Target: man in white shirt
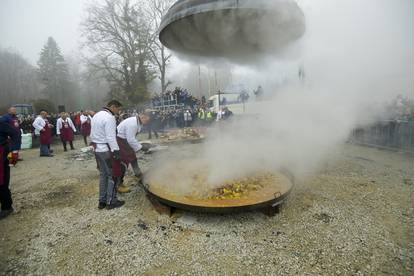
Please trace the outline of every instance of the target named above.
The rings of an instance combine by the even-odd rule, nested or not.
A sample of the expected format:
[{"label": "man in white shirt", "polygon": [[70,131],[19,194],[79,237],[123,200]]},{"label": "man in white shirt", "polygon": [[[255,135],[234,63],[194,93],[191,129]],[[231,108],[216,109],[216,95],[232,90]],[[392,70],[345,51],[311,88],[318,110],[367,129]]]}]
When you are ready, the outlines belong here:
[{"label": "man in white shirt", "polygon": [[192,119],[192,115],[190,111],[188,110],[186,110],[183,115],[184,117],[185,128],[186,127],[191,127]]},{"label": "man in white shirt", "polygon": [[224,112],[223,108],[220,108],[217,114],[216,120],[217,122],[223,119]]},{"label": "man in white shirt", "polygon": [[118,125],[117,130],[117,141],[120,148],[121,166],[121,176],[116,179],[118,185],[118,192],[122,193],[126,193],[130,191],[128,187],[123,184],[123,179],[129,164],[131,164],[136,177],[141,179],[142,173],[138,165],[136,154],[143,146],[137,140],[136,136],[141,130],[142,125],[144,125],[148,123],[150,119],[147,115],[142,114],[135,116],[131,117],[124,120]]},{"label": "man in white shirt", "polygon": [[52,132],[53,125],[48,122],[47,116],[48,114],[46,110],[41,110],[39,115],[32,124],[35,130],[35,134],[40,136],[40,156],[43,157],[53,157],[52,153],[51,155],[50,144],[51,144],[53,139]]},{"label": "man in white shirt", "polygon": [[105,208],[110,209],[121,207],[125,202],[117,199],[116,185],[113,179],[113,172],[114,166],[120,159],[119,147],[116,138],[116,122],[115,115],[119,114],[120,109],[122,105],[119,101],[114,100],[109,102],[103,110],[95,114],[91,122],[91,140],[95,150],[95,155],[99,171],[100,171],[99,194],[99,203],[98,208],[101,209]]}]

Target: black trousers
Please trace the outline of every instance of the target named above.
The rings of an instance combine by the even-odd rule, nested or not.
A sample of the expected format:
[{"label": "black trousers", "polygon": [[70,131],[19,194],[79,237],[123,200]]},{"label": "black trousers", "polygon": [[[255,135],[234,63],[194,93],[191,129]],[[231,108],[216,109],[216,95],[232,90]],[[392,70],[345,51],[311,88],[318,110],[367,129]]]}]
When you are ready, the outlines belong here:
[{"label": "black trousers", "polygon": [[148,139],[151,139],[152,137],[152,133],[153,131],[156,138],[158,138],[159,137],[155,127],[151,123],[148,125],[148,129],[149,133]]},{"label": "black trousers", "polygon": [[85,146],[88,146],[87,140],[87,136],[83,136],[83,141],[84,139]]},{"label": "black trousers", "polygon": [[[62,141],[63,147],[64,147],[64,151],[67,151],[67,142],[66,141]],[[69,144],[72,150],[74,149],[73,142],[74,141],[69,141]]]},{"label": "black trousers", "polygon": [[3,166],[4,170],[4,185],[0,185],[0,196],[1,210],[8,210],[12,208],[12,200],[11,193],[9,188],[10,182],[10,171],[9,162],[7,158],[7,155],[9,151],[7,146],[4,152],[4,155],[1,161],[1,165]]}]

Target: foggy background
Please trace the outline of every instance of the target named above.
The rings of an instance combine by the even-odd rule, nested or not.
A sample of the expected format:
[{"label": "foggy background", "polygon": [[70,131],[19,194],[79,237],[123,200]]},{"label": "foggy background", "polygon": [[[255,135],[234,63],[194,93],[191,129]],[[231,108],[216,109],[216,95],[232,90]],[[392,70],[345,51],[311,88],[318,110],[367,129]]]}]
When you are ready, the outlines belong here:
[{"label": "foggy background", "polygon": [[77,55],[79,51],[80,33],[80,24],[85,14],[84,9],[86,4],[91,1],[85,0],[0,0],[0,46],[4,48],[9,48],[14,49],[25,57],[34,65],[39,58],[40,51],[49,36],[53,36],[62,49],[63,53],[67,55]]},{"label": "foggy background", "polygon": [[[413,58],[413,20],[414,2],[409,0],[399,0],[393,1],[379,0],[357,1],[297,0],[307,19],[307,31],[302,43],[306,43],[306,49],[289,63],[297,66],[304,65],[307,79],[324,78],[348,78],[347,85],[352,83],[354,77],[364,77],[369,76],[376,81],[378,88],[383,89],[385,84],[389,89],[405,95],[412,93],[407,87],[413,87],[410,68]],[[61,49],[64,56],[74,59],[80,56],[81,33],[80,24],[86,15],[85,8],[93,1],[85,0],[0,0],[0,48],[7,49],[19,53],[33,65],[36,65],[40,51],[49,36],[54,37]],[[274,67],[271,61],[267,64],[256,64],[251,67],[234,65],[216,61],[192,63],[181,56],[174,56],[168,71],[168,78],[173,82],[172,86],[180,86],[185,87],[198,96],[202,94],[213,94],[218,90],[225,90],[229,85],[242,82],[251,90],[260,84],[273,86],[292,78],[297,69],[287,65],[285,69],[279,65],[280,69],[272,76],[267,76],[270,67]],[[201,91],[199,91],[198,68],[201,63]],[[160,89],[155,81],[151,90]],[[324,69],[320,75],[316,68]]]}]

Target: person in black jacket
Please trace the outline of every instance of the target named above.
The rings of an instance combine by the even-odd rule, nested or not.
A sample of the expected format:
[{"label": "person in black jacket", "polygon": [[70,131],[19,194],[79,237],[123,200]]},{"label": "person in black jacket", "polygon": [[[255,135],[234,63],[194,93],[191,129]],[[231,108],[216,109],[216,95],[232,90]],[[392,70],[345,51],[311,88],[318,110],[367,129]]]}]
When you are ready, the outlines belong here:
[{"label": "person in black jacket", "polygon": [[21,142],[21,129],[19,120],[16,114],[16,108],[12,106],[12,107],[9,108],[7,113],[6,114],[2,116],[3,120],[7,123],[13,128],[17,131],[18,135],[19,142],[18,147],[19,147],[18,150],[20,150]]},{"label": "person in black jacket", "polygon": [[10,180],[10,168],[9,164],[16,165],[18,158],[18,150],[20,146],[19,141],[19,133],[12,127],[4,119],[0,117],[0,200],[1,206],[0,219],[5,218],[13,212],[12,201],[11,193],[9,188]]},{"label": "person in black jacket", "polygon": [[158,111],[152,111],[148,112],[150,119],[149,123],[148,124],[148,133],[149,131],[148,139],[151,139],[152,137],[152,131],[156,137],[158,140],[159,136],[157,132],[158,127],[159,123],[159,116],[157,112]]}]

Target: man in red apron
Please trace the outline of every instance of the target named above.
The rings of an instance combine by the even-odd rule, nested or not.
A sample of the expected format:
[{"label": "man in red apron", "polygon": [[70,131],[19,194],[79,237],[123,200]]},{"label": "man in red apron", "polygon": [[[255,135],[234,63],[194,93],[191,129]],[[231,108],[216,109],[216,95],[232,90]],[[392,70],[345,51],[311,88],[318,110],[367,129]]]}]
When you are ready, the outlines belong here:
[{"label": "man in red apron", "polygon": [[60,137],[64,148],[65,153],[67,150],[67,142],[69,142],[72,151],[73,150],[74,150],[73,142],[74,138],[74,134],[76,131],[76,129],[71,119],[69,118],[67,113],[62,112],[60,117],[57,121],[56,133],[61,136]]},{"label": "man in red apron", "polygon": [[87,139],[90,135],[91,129],[91,122],[92,118],[88,113],[87,111],[83,111],[83,113],[80,117],[81,125],[81,133],[83,137],[85,145],[86,146],[88,146]]},{"label": "man in red apron", "polygon": [[149,116],[142,114],[143,115],[135,116],[131,117],[124,120],[118,125],[117,130],[117,142],[119,146],[120,150],[121,164],[121,170],[119,175],[114,174],[115,180],[118,185],[118,192],[123,193],[130,192],[130,189],[123,183],[123,179],[130,163],[137,178],[142,178],[142,173],[138,165],[138,162],[136,154],[141,148],[142,150],[142,145],[137,141],[136,136],[141,130],[143,125],[147,124],[150,120]]},{"label": "man in red apron", "polygon": [[0,116],[0,202],[1,206],[0,219],[5,218],[13,212],[12,202],[13,203],[9,187],[10,181],[10,168],[9,164],[16,165],[18,158],[18,153],[19,141],[18,132],[13,128]]},{"label": "man in red apron", "polygon": [[99,188],[99,200],[98,209],[105,209],[103,208],[111,209],[118,208],[124,205],[125,202],[117,199],[117,189],[116,184],[113,179],[113,174],[114,164],[119,163],[120,158],[119,147],[116,138],[116,122],[115,115],[119,114],[122,104],[114,100],[109,102],[103,110],[95,114],[91,122],[91,140],[95,150],[95,156],[100,173]]},{"label": "man in red apron", "polygon": [[39,115],[35,120],[33,123],[33,127],[35,128],[35,134],[40,135],[40,156],[43,157],[54,157],[51,153],[50,146],[52,142],[53,138],[52,133],[52,128],[55,127],[51,124],[50,124],[47,118],[47,111],[43,110],[41,110]]}]

